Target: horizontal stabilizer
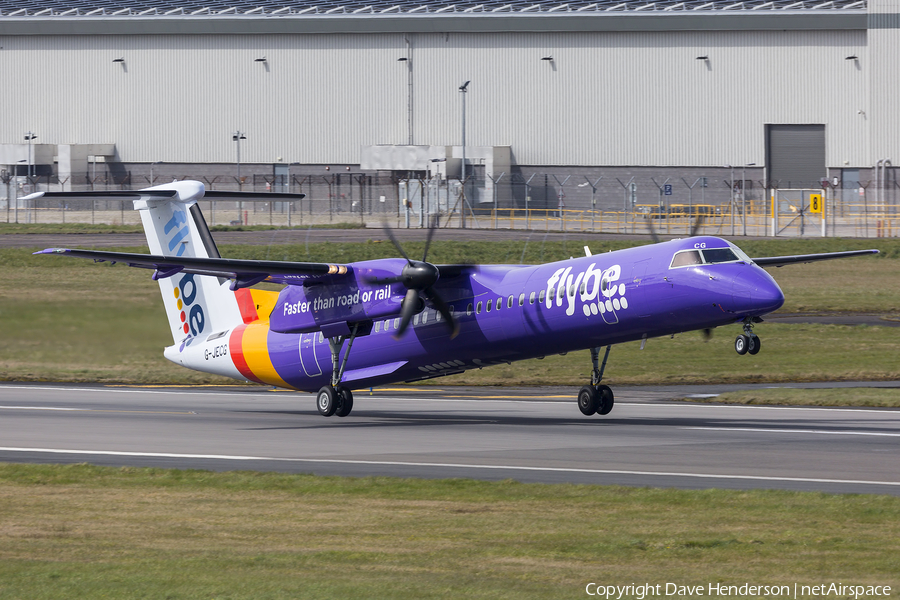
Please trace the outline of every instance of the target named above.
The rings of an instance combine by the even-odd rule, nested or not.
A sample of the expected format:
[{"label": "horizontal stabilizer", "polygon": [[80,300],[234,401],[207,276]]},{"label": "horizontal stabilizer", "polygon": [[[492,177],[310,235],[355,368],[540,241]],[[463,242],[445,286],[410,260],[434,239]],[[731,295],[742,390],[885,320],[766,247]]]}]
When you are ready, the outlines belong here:
[{"label": "horizontal stabilizer", "polygon": [[197,257],[180,257],[88,250],[49,248],[34,254],[58,254],[89,259],[99,262],[124,263],[128,266],[155,270],[154,278],[159,280],[182,272],[186,273],[230,278],[236,280],[235,288],[244,287],[263,281],[292,285],[300,285],[307,280],[346,275],[352,271],[350,266],[322,263],[308,263],[277,261],[266,261]]},{"label": "horizontal stabilizer", "polygon": [[880,250],[874,249],[862,250],[800,255],[773,257],[753,258],[753,262],[762,267],[779,267],[790,264],[805,263],[864,255],[878,254]]},{"label": "horizontal stabilizer", "polygon": [[95,191],[73,192],[57,192],[41,191],[19,198],[19,200],[29,200],[41,198],[67,197],[74,198],[110,198],[129,199],[134,200],[144,198],[174,198],[178,196],[178,191],[173,189],[163,189],[155,190],[149,189],[138,191]]},{"label": "horizontal stabilizer", "polygon": [[228,191],[206,190],[203,198],[206,200],[216,199],[231,200],[260,199],[276,201],[286,201],[297,200],[305,198],[307,194],[297,193],[263,192],[248,192]]}]

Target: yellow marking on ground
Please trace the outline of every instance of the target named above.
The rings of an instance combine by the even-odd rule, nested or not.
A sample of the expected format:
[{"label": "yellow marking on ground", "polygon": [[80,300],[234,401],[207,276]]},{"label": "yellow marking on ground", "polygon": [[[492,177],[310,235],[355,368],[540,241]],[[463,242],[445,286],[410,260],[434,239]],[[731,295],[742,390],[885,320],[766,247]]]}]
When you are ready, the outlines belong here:
[{"label": "yellow marking on ground", "polygon": [[569,395],[550,395],[546,396],[540,395],[531,396],[515,395],[501,395],[491,396],[469,395],[446,395],[442,398],[461,398],[484,399],[518,399],[533,398],[548,399],[552,398],[567,399],[572,397]]},{"label": "yellow marking on ground", "polygon": [[243,386],[238,383],[233,384],[104,384],[104,387],[117,388],[220,388],[243,387],[249,388],[252,386]]}]

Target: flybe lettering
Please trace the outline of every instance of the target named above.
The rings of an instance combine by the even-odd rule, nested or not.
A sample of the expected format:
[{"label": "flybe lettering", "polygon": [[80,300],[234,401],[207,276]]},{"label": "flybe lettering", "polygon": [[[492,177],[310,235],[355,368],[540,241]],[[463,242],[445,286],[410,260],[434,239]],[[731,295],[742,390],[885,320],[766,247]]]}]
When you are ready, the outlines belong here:
[{"label": "flybe lettering", "polygon": [[164,225],[164,234],[168,237],[171,231],[175,230],[172,238],[168,240],[168,249],[170,252],[175,250],[176,246],[179,246],[175,256],[182,256],[185,251],[186,245],[180,243],[188,234],[189,230],[186,225],[187,219],[185,211],[174,209],[172,218]]},{"label": "flybe lettering", "polygon": [[205,322],[205,315],[201,304],[193,304],[197,298],[198,290],[193,274],[186,274],[179,281],[177,286],[174,291],[174,295],[176,299],[176,305],[180,313],[180,317],[184,333],[194,336],[198,335],[204,330]]},{"label": "flybe lettering", "polygon": [[614,265],[605,270],[596,268],[596,263],[591,263],[585,272],[572,273],[572,267],[560,268],[547,280],[547,292],[545,302],[547,308],[566,306],[566,315],[573,316],[576,308],[576,299],[581,299],[583,315],[588,316],[627,308],[628,304],[625,295],[625,285],[617,283],[621,276],[621,265]]}]

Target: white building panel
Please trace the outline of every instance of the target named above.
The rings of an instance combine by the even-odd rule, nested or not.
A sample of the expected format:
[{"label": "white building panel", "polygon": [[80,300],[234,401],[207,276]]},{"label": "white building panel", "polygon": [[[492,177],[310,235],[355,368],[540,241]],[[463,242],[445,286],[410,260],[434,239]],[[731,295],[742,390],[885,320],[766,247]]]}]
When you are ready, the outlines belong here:
[{"label": "white building panel", "polygon": [[[0,68],[7,84],[0,124],[0,143],[16,143],[28,129],[50,144],[115,144],[120,162],[230,163],[236,160],[235,130],[245,134],[240,161],[250,163],[357,164],[363,145],[459,145],[462,137],[460,84],[470,79],[466,101],[467,143],[472,146],[510,146],[515,165],[684,165],[765,164],[765,124],[825,124],[829,166],[864,166],[897,151],[895,133],[900,125],[895,86],[900,39],[895,25],[869,31],[858,29],[770,31],[579,31],[559,32],[105,35],[1,36]],[[899,0],[876,0],[874,6],[896,6]]]}]

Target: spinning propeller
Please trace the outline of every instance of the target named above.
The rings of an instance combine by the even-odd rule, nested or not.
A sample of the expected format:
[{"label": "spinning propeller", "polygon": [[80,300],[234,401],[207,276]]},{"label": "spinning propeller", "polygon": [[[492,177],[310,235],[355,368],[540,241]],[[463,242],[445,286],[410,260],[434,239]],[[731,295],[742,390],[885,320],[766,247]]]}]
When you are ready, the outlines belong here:
[{"label": "spinning propeller", "polygon": [[[697,235],[703,223],[704,218],[702,214],[697,214],[692,225],[689,235],[689,237],[693,237]],[[654,227],[652,221],[652,215],[648,214],[646,220],[648,229],[653,243],[659,243],[661,240]]]},{"label": "spinning propeller", "polygon": [[423,302],[419,294],[423,294],[427,298],[443,317],[451,330],[451,340],[459,333],[459,327],[450,308],[433,287],[440,278],[440,271],[436,265],[426,262],[428,252],[437,224],[433,218],[428,230],[422,261],[411,260],[388,226],[384,226],[385,233],[398,251],[407,261],[400,274],[392,277],[382,278],[372,278],[369,283],[382,284],[401,283],[408,289],[401,304],[401,321],[394,338],[402,336],[414,315],[423,309]]}]

